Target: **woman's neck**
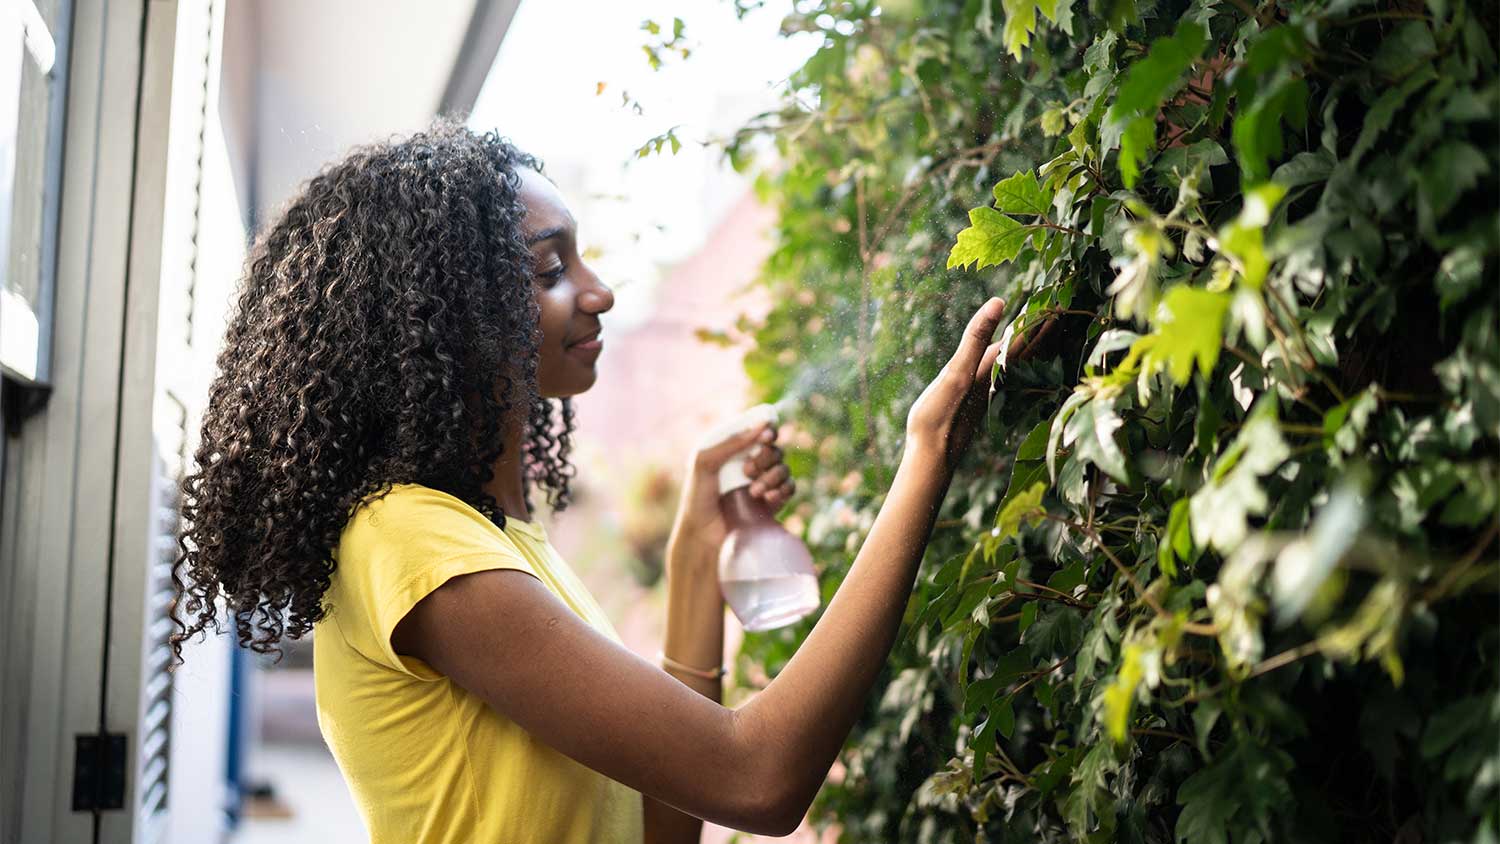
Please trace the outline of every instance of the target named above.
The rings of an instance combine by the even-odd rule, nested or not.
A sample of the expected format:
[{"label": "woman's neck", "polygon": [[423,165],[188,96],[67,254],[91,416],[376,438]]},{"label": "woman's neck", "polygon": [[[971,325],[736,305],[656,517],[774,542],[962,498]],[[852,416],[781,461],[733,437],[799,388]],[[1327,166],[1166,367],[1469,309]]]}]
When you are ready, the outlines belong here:
[{"label": "woman's neck", "polygon": [[524,457],[522,450],[524,423],[508,427],[501,455],[493,465],[493,476],[484,489],[496,502],[507,518],[515,518],[522,521],[531,521],[531,516],[527,508],[524,475]]}]

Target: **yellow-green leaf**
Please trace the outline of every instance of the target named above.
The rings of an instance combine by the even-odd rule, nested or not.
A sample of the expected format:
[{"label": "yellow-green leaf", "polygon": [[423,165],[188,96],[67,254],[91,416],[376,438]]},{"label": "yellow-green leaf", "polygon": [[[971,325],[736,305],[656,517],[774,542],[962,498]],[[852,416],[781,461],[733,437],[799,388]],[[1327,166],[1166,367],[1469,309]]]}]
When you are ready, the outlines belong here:
[{"label": "yellow-green leaf", "polygon": [[1038,481],[1009,501],[1002,510],[997,520],[996,537],[1003,538],[1016,535],[1023,524],[1037,524],[1043,519],[1045,512],[1041,502],[1047,486],[1044,482]]},{"label": "yellow-green leaf", "polygon": [[990,207],[973,208],[969,213],[971,226],[959,232],[947,262],[947,268],[974,266],[979,269],[1004,263],[1015,258],[1023,247],[1030,232],[1028,227]]}]

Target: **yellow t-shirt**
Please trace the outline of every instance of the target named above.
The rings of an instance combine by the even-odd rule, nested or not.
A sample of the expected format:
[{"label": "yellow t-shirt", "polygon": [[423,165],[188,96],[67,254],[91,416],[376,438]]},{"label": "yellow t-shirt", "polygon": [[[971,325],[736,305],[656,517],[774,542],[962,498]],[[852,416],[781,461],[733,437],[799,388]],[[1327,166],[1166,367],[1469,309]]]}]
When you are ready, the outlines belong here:
[{"label": "yellow t-shirt", "polygon": [[552,547],[541,523],[509,519],[503,531],[459,498],[421,485],[397,484],[385,497],[358,508],[345,526],[334,556],[338,564],[325,598],[328,613],[314,629],[314,665],[318,719],[321,731],[344,775],[375,844],[639,844],[643,839],[641,794],[555,751],[420,660],[395,654],[389,638],[397,624],[414,605],[453,576],[490,569],[513,568],[533,574],[592,626],[619,642],[618,635],[593,597]]}]

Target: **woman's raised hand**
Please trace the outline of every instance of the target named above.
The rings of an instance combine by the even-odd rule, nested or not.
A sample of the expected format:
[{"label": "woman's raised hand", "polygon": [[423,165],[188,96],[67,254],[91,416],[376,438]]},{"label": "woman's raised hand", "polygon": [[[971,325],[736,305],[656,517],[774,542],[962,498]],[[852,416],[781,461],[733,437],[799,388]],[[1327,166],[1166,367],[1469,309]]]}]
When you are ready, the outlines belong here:
[{"label": "woman's raised hand", "polygon": [[751,480],[750,492],[774,513],[787,502],[795,491],[795,484],[783,460],[783,452],[775,443],[778,433],[776,425],[764,423],[715,443],[700,446],[690,455],[674,530],[675,535],[717,550],[727,535],[728,526],[722,517],[719,505],[719,472],[722,466],[742,451],[751,449],[749,455],[742,459],[744,474]]},{"label": "woman's raised hand", "polygon": [[939,464],[934,467],[946,472],[952,471],[959,461],[984,417],[987,405],[991,371],[1001,349],[1001,342],[991,342],[1005,307],[1005,302],[997,297],[989,300],[972,316],[953,356],[916,400],[909,411],[906,427],[908,450],[930,455]]}]

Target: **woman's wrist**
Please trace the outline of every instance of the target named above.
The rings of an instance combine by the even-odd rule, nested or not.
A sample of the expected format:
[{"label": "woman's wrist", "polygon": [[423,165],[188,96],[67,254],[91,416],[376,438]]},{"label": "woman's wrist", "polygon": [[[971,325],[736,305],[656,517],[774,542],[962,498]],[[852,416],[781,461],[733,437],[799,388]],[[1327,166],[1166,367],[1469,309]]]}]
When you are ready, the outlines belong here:
[{"label": "woman's wrist", "polygon": [[908,474],[915,473],[941,482],[945,488],[952,477],[953,471],[949,464],[949,458],[944,447],[909,437],[904,444],[902,453],[898,466],[898,474],[902,469]]}]

